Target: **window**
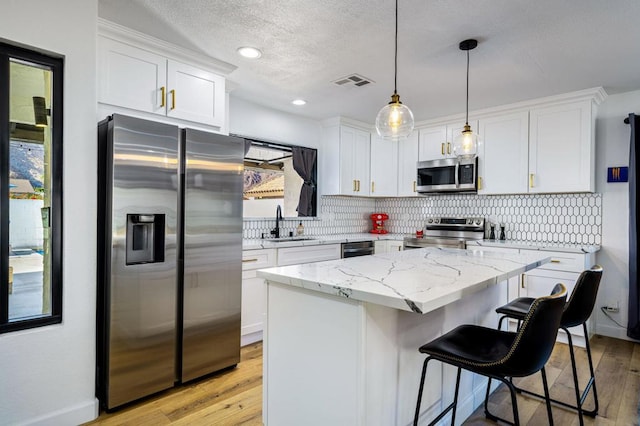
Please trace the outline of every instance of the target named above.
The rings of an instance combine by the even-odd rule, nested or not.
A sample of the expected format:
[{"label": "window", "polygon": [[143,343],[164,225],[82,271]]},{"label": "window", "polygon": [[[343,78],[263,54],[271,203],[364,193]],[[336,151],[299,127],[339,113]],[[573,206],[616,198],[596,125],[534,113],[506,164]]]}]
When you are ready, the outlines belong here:
[{"label": "window", "polygon": [[0,43],[0,309],[0,333],[61,322],[62,316],[62,90],[63,59],[6,44]]}]

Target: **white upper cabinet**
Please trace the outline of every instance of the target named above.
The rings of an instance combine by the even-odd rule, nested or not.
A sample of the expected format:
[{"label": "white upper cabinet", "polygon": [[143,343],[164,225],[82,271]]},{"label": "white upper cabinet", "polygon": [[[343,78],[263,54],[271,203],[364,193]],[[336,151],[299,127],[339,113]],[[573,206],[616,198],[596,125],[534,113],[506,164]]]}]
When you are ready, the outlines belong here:
[{"label": "white upper cabinet", "polygon": [[[455,122],[437,126],[425,128],[419,131],[419,161],[424,161],[455,157],[453,141],[456,137],[461,134],[465,124],[464,122]],[[473,131],[477,131],[477,121],[469,121]]]},{"label": "white upper cabinet", "polygon": [[103,103],[131,108],[140,111],[162,115],[166,114],[166,106],[164,100],[166,96],[167,76],[167,61],[164,57],[106,38],[99,37],[98,42],[99,60],[98,101]]},{"label": "white upper cabinet", "polygon": [[530,110],[529,172],[529,193],[566,192],[593,192],[595,188],[594,147],[594,106],[592,100],[585,100],[532,109]]},{"label": "white upper cabinet", "polygon": [[528,111],[514,113],[510,113],[480,120],[478,132],[481,138],[481,142],[478,148],[479,164],[479,185],[478,194],[505,194],[526,193],[528,182]]},{"label": "white upper cabinet", "polygon": [[223,126],[225,118],[225,79],[217,74],[155,54],[146,50],[107,38],[99,37],[99,84],[98,101],[102,103],[209,125],[219,127]]},{"label": "white upper cabinet", "polygon": [[447,141],[447,129],[445,125],[420,129],[419,132],[419,144],[418,161],[424,161],[442,158],[446,158],[452,155],[453,149],[451,141]]},{"label": "white upper cabinet", "polygon": [[175,118],[203,123],[219,127],[223,127],[225,116],[225,80],[222,76],[179,62],[168,60],[167,65],[167,85],[168,91],[166,103],[167,107],[167,115]]},{"label": "white upper cabinet", "polygon": [[151,119],[161,116],[169,118],[167,122],[187,121],[201,125],[206,129],[213,128],[218,131],[226,131],[227,111],[224,75],[234,70],[237,66],[174,45],[102,19],[98,19],[97,57],[98,61],[98,90],[99,114],[118,112]]},{"label": "white upper cabinet", "polygon": [[371,163],[370,178],[371,182],[370,187],[370,196],[398,196],[398,152],[399,146],[405,142],[404,140],[396,141],[386,140],[382,138],[376,133],[371,133],[371,146],[370,151]]},{"label": "white upper cabinet", "polygon": [[398,141],[398,183],[397,196],[413,196],[417,195],[416,189],[417,167],[419,144],[419,131],[414,131],[406,139]]},{"label": "white upper cabinet", "polygon": [[334,119],[326,122],[323,131],[323,143],[319,151],[320,158],[319,167],[320,171],[319,182],[319,192],[324,195],[351,195],[368,196],[370,192],[370,133],[364,130],[348,124],[342,123],[341,119]]}]

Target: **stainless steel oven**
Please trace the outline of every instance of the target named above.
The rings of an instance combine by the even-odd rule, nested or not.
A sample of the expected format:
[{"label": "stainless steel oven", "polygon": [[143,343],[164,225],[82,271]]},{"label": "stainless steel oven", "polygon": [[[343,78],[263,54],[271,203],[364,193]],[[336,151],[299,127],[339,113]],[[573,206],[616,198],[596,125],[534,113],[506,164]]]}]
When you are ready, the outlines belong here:
[{"label": "stainless steel oven", "polygon": [[466,241],[484,239],[484,218],[474,217],[463,218],[459,217],[435,217],[426,219],[424,231],[424,237],[420,238],[409,237],[405,237],[403,244],[404,249],[409,249],[429,247],[452,248],[466,249]]}]

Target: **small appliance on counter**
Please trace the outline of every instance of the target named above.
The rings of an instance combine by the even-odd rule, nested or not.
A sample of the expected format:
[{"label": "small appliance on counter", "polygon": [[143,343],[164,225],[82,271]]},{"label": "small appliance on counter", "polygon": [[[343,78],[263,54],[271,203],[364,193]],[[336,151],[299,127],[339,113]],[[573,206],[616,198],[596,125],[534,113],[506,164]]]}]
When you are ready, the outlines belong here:
[{"label": "small appliance on counter", "polygon": [[386,234],[389,232],[384,229],[384,222],[390,218],[386,213],[373,213],[370,217],[373,223],[373,229],[369,233],[376,234]]}]

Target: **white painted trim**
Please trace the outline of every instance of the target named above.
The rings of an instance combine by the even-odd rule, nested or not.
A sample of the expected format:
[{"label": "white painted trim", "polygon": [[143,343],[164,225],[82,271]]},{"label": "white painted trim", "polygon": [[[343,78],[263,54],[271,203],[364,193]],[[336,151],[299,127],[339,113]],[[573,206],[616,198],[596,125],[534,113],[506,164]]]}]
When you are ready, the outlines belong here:
[{"label": "white painted trim", "polygon": [[339,117],[334,117],[321,121],[322,127],[330,127],[343,125],[347,125],[363,131],[370,132],[376,132],[372,124],[370,124],[345,117],[337,116]]},{"label": "white painted trim", "polygon": [[596,327],[596,334],[603,336],[634,342],[638,342],[638,341],[627,336],[627,332],[626,328],[621,328],[617,326],[613,325],[602,325],[598,324]]},{"label": "white painted trim", "polygon": [[99,414],[99,401],[95,397],[92,401],[88,401],[84,403],[70,407],[66,407],[56,411],[47,413],[46,415],[31,419],[22,424],[24,425],[37,426],[65,425],[80,424],[87,422],[88,420],[97,418]]},{"label": "white painted trim", "polygon": [[101,18],[98,18],[98,35],[148,50],[171,59],[202,67],[221,74],[225,76],[237,69],[237,66],[209,56],[167,42]]},{"label": "white painted trim", "polygon": [[241,347],[243,347],[263,340],[263,332],[262,330],[251,333],[245,334],[241,336]]},{"label": "white painted trim", "polygon": [[[502,113],[510,113],[527,110],[534,108],[555,105],[583,100],[591,100],[596,107],[606,99],[607,94],[602,87],[597,87],[578,91],[535,99],[509,104],[472,111],[469,111],[470,121],[480,119],[484,116],[496,115]],[[416,122],[414,131],[422,128],[445,124],[462,120],[466,117],[463,113]]]}]

